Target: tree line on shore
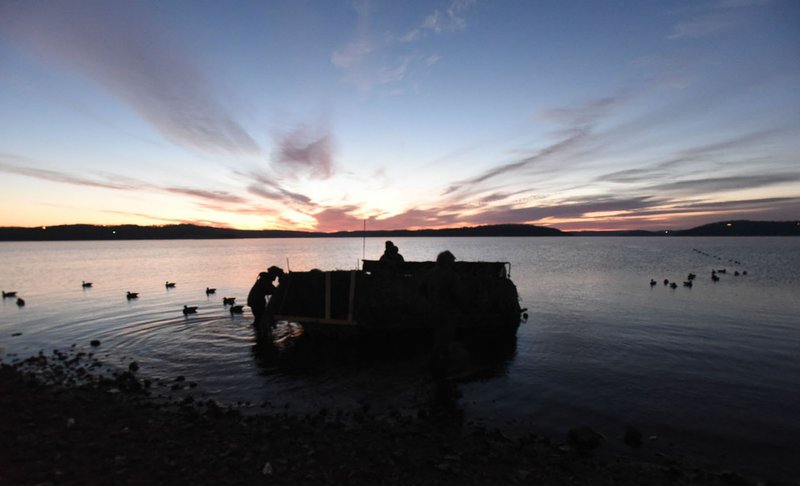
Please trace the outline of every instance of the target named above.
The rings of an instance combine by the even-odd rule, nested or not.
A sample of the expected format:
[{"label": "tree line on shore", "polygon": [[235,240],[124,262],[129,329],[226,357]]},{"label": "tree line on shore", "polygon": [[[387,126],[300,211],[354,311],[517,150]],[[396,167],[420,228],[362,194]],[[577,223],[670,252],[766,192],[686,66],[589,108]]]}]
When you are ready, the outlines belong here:
[{"label": "tree line on shore", "polygon": [[648,231],[644,230],[567,232],[554,228],[525,224],[507,224],[438,229],[343,231],[327,233],[323,232],[280,230],[245,230],[230,228],[222,228],[185,224],[154,226],[124,225],[90,225],[84,224],[32,227],[0,227],[0,241],[53,241],[76,240],[134,240],[157,239],[220,239],[253,238],[388,237],[500,237],[520,236],[527,237],[550,236],[800,236],[800,221],[751,221],[743,220],[717,222],[683,230]]}]

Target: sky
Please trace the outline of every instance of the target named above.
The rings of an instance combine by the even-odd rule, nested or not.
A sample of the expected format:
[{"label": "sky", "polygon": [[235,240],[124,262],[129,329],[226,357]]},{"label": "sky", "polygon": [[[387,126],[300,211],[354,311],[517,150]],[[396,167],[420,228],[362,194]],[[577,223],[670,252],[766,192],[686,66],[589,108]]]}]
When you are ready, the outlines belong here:
[{"label": "sky", "polygon": [[195,224],[245,229],[362,230],[414,229],[524,223],[569,230],[678,229],[729,219],[800,220],[800,3],[794,0],[590,1],[564,0],[320,1],[108,1],[2,0],[0,8],[0,226],[49,226],[63,224]]}]

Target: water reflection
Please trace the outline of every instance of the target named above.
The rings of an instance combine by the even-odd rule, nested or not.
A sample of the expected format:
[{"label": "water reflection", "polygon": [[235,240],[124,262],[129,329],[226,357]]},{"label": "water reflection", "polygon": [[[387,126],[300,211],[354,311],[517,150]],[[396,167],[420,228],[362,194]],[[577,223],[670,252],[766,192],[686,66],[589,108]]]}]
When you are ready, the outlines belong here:
[{"label": "water reflection", "polygon": [[[430,373],[429,365],[433,344],[433,334],[429,332],[393,332],[369,333],[356,331],[321,337],[305,332],[301,325],[283,321],[274,328],[271,339],[259,341],[250,348],[253,358],[263,374],[299,375],[319,373],[337,374],[346,379],[346,373],[369,373],[391,378],[397,375],[408,376],[422,376]],[[516,356],[517,342],[516,333],[494,334],[472,334],[459,336],[451,343],[445,377],[449,380],[460,382],[483,380],[505,375]]]},{"label": "water reflection", "polygon": [[251,345],[251,356],[266,384],[285,378],[294,385],[279,395],[265,395],[261,398],[296,411],[326,409],[341,412],[392,415],[397,413],[428,418],[435,425],[445,427],[461,427],[465,414],[461,388],[469,383],[487,381],[507,375],[517,356],[517,339],[515,334],[458,336],[450,345],[446,373],[433,373],[430,365],[434,342],[433,333],[344,333],[324,338],[305,332],[300,324],[280,322],[273,331],[272,339]]}]

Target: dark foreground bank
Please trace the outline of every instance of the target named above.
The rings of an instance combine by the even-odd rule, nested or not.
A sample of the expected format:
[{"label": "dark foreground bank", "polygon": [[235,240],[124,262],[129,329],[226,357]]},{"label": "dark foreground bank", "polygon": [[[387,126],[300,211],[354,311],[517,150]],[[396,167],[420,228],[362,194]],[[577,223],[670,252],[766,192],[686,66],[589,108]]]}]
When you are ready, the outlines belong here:
[{"label": "dark foreground bank", "polygon": [[12,364],[0,364],[0,484],[424,484],[754,484],[736,473],[697,470],[665,456],[660,464],[641,463],[625,457],[601,457],[592,453],[597,444],[591,430],[576,430],[572,441],[558,443],[534,434],[512,439],[499,432],[463,426],[452,408],[446,384],[431,389],[443,397],[439,405],[433,405],[412,417],[391,413],[378,417],[366,410],[348,415],[325,413],[303,417],[271,414],[246,417],[232,408],[186,396],[180,401],[153,400],[149,392],[150,382],[137,377],[135,364],[127,371],[108,376],[95,372],[101,364],[85,354],[70,352],[32,358]]}]

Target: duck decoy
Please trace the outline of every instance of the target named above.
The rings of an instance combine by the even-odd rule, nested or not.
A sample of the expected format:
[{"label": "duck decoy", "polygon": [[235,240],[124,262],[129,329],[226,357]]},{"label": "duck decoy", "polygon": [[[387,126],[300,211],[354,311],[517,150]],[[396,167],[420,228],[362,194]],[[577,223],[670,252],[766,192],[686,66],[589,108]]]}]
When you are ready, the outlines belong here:
[{"label": "duck decoy", "polygon": [[748,273],[745,269],[742,273],[742,275],[747,275]]},{"label": "duck decoy", "polygon": [[216,290],[216,288],[212,288],[206,287],[205,293],[207,294],[205,295],[215,294]]},{"label": "duck decoy", "polygon": [[16,297],[17,292],[16,291],[12,291],[6,292],[7,291],[2,291],[2,297],[5,298],[9,298]]},{"label": "duck decoy", "polygon": [[136,293],[128,291],[126,296],[128,300],[134,299],[138,298],[138,293]]},{"label": "duck decoy", "polygon": [[664,279],[663,284],[666,285],[664,286],[669,285],[669,281],[668,279]]},{"label": "duck decoy", "polygon": [[223,305],[234,305],[236,298],[234,297],[223,297]]},{"label": "duck decoy", "polygon": [[191,307],[184,305],[183,311],[182,311],[184,315],[187,315],[191,313],[196,313],[198,308],[197,306],[191,306]]},{"label": "duck decoy", "polygon": [[656,285],[658,283],[653,279],[651,279],[650,282],[650,286],[652,287]]},{"label": "duck decoy", "polygon": [[712,281],[716,282],[720,280],[720,276],[719,278],[714,272],[711,277]]},{"label": "duck decoy", "polygon": [[25,300],[21,298],[17,298],[16,303],[16,305],[20,307],[25,306]]},{"label": "duck decoy", "polygon": [[93,284],[90,282],[82,281],[82,288],[91,288]]},{"label": "duck decoy", "polygon": [[696,277],[697,276],[693,273],[689,273],[686,279],[690,281],[695,279]]},{"label": "duck decoy", "polygon": [[688,287],[691,288],[693,284],[691,280],[687,280],[689,281],[684,281],[683,284],[684,287]]},{"label": "duck decoy", "polygon": [[676,282],[672,282],[669,284],[670,288],[675,289],[677,288],[677,284]]},{"label": "duck decoy", "polygon": [[232,305],[230,308],[230,313],[233,314],[242,314],[243,312],[243,305]]},{"label": "duck decoy", "polygon": [[734,276],[739,276],[740,274],[740,272],[739,271],[735,271],[734,274]]},{"label": "duck decoy", "polygon": [[165,287],[168,288],[174,288],[176,286],[175,282],[171,282],[167,281],[165,283]]}]

